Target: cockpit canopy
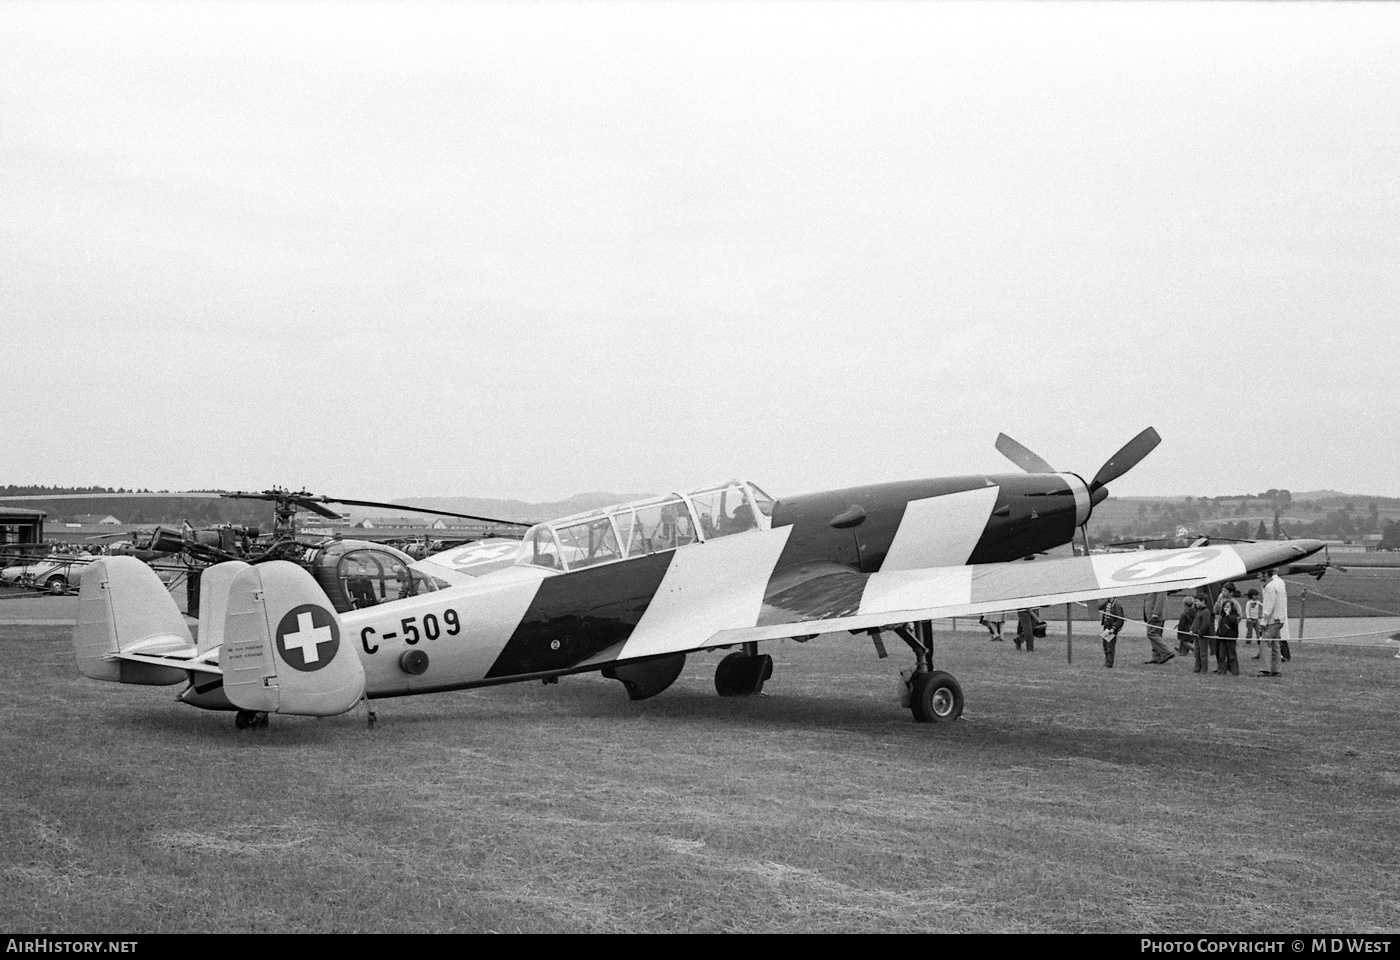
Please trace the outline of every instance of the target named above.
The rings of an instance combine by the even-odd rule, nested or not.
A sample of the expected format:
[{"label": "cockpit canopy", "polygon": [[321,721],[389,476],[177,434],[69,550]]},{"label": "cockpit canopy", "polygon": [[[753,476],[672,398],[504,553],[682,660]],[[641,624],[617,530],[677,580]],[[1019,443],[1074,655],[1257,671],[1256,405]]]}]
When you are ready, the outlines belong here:
[{"label": "cockpit canopy", "polygon": [[753,484],[734,480],[683,494],[673,494],[583,513],[534,526],[525,535],[516,564],[560,570],[575,570],[594,565],[660,552],[770,526],[774,500]]}]

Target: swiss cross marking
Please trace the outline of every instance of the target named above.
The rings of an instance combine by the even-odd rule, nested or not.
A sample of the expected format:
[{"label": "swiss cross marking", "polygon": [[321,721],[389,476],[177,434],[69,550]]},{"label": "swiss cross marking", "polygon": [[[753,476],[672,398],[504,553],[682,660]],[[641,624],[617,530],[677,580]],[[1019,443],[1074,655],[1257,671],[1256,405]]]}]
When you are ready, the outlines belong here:
[{"label": "swiss cross marking", "polygon": [[478,564],[498,560],[518,552],[519,546],[514,542],[504,543],[478,547],[458,555],[451,561],[454,567],[465,568]]},{"label": "swiss cross marking", "polygon": [[281,659],[296,670],[313,671],[324,667],[334,659],[339,646],[339,632],[333,615],[324,608],[313,604],[303,604],[287,612],[282,618],[277,628],[276,643]]},{"label": "swiss cross marking", "polygon": [[1162,578],[1198,567],[1214,559],[1222,553],[1219,549],[1205,548],[1168,556],[1142,560],[1124,567],[1114,573],[1111,578],[1115,581],[1130,583],[1150,579]]}]

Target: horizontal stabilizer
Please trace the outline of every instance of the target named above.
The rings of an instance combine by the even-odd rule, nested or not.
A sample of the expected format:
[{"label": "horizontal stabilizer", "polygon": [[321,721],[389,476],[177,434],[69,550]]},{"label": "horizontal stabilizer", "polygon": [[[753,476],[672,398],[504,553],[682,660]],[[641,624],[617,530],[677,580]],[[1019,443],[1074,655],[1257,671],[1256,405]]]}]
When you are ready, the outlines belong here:
[{"label": "horizontal stabilizer", "polygon": [[188,678],[184,669],[161,662],[168,656],[176,659],[191,658],[197,654],[190,631],[173,598],[153,570],[143,562],[133,557],[118,556],[98,559],[89,565],[82,579],[73,642],[78,668],[88,678],[117,682],[161,685],[177,683]]},{"label": "horizontal stabilizer", "polygon": [[288,561],[274,561],[238,571],[229,585],[220,659],[224,675],[224,693],[232,704],[242,710],[313,716],[334,716],[350,710],[364,695],[365,675],[351,638],[344,634],[341,622],[328,598],[308,572]]}]

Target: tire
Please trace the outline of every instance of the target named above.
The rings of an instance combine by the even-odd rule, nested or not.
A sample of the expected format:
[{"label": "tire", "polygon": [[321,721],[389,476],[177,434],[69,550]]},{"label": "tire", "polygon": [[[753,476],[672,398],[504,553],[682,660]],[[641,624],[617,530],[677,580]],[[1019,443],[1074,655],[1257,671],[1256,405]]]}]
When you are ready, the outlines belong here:
[{"label": "tire", "polygon": [[915,720],[919,722],[951,722],[961,717],[964,707],[964,697],[960,686],[952,675],[942,671],[932,671],[916,676],[911,685],[911,707]]},{"label": "tire", "polygon": [[45,589],[50,593],[54,595],[63,595],[67,593],[68,589],[68,581],[66,577],[60,574],[52,576],[45,581]]}]

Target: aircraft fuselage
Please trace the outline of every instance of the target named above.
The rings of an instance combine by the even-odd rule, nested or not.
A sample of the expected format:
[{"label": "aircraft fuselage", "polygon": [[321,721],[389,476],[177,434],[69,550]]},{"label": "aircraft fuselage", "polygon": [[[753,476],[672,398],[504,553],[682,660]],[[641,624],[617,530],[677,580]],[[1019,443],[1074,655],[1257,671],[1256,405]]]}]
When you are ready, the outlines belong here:
[{"label": "aircraft fuselage", "polygon": [[367,696],[380,698],[563,675],[658,655],[662,631],[673,650],[677,632],[694,635],[696,645],[743,616],[757,622],[773,578],[807,564],[830,564],[864,573],[1014,560],[1068,543],[1089,512],[1089,497],[1083,481],[1073,474],[1006,474],[904,481],[804,495],[776,502],[767,527],[565,572],[530,566],[509,567],[462,586],[341,614],[347,639],[356,644],[366,675]]}]

